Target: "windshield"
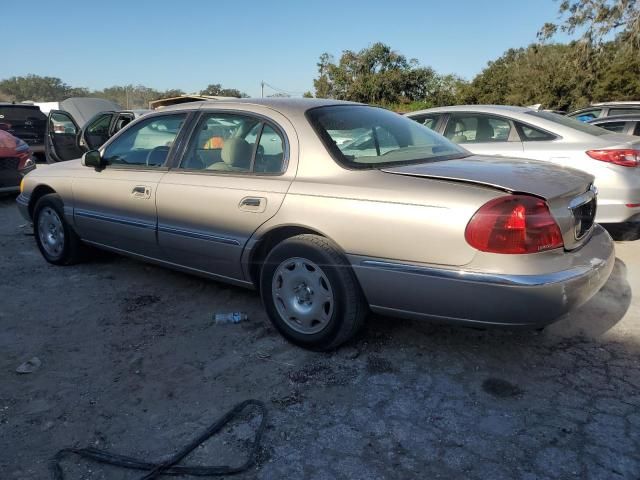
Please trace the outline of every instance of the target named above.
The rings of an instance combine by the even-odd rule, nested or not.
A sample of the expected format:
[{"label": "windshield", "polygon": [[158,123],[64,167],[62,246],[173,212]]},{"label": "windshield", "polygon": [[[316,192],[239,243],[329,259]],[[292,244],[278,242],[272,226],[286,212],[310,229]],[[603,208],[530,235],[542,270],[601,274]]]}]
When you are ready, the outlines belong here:
[{"label": "windshield", "polygon": [[339,105],[313,109],[307,112],[308,118],[332,155],[341,163],[351,168],[379,168],[384,166],[459,158],[469,155],[467,151],[434,132],[428,128],[400,115],[381,108],[351,105]]},{"label": "windshield", "polygon": [[590,124],[584,123],[576,119],[546,111],[527,111],[526,113],[533,116],[554,122],[581,132],[593,135],[599,136],[612,133],[604,129]]}]

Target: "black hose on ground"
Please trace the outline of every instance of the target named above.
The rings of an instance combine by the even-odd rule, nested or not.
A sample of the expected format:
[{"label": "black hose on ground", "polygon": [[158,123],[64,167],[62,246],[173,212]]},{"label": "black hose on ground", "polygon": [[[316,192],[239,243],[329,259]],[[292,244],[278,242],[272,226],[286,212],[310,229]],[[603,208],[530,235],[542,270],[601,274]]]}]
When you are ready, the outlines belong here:
[{"label": "black hose on ground", "polygon": [[[162,475],[186,475],[202,477],[211,476],[231,475],[244,472],[256,464],[261,438],[266,427],[267,411],[265,404],[257,400],[249,399],[238,404],[213,423],[209,428],[174,455],[162,463],[151,463],[142,460],[92,448],[84,448],[80,449],[68,448],[60,450],[53,458],[50,463],[50,469],[53,480],[65,480],[60,462],[64,457],[73,454],[96,462],[133,470],[148,471],[140,480],[150,480],[158,478]],[[249,450],[248,458],[242,465],[235,467],[223,465],[219,466],[204,466],[176,465],[196,448],[217,433],[229,422],[249,406],[254,406],[260,411],[261,421]]]}]

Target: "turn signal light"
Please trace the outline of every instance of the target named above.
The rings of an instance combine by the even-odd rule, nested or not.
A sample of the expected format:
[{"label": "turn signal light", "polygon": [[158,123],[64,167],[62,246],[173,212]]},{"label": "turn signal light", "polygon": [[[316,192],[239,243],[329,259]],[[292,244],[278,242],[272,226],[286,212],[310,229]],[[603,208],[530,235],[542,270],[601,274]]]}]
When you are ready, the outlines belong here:
[{"label": "turn signal light", "polygon": [[535,197],[524,195],[510,195],[497,198],[488,202],[477,211],[467,225],[465,232],[465,238],[469,245],[481,251],[494,253],[511,254],[520,254],[535,253],[564,246],[560,230],[545,201]]},{"label": "turn signal light", "polygon": [[640,166],[640,150],[630,149],[605,149],[601,150],[592,150],[585,152],[588,156],[594,159],[615,164],[618,165],[628,167],[636,167]]}]

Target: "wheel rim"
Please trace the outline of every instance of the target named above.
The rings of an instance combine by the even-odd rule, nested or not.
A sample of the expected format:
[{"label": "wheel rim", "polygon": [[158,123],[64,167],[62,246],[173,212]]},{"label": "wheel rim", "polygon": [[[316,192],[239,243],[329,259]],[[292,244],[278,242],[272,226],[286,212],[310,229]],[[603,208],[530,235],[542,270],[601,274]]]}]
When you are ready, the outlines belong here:
[{"label": "wheel rim", "polygon": [[283,321],[291,328],[297,332],[305,334],[315,334],[326,328],[332,316],[335,302],[330,282],[321,268],[314,263],[304,258],[295,257],[286,260],[279,265],[275,271],[272,283],[272,296],[277,311]]},{"label": "wheel rim", "polygon": [[57,212],[52,207],[44,207],[40,212],[38,219],[38,231],[40,243],[45,252],[52,257],[59,257],[64,247],[64,228],[61,220]]}]

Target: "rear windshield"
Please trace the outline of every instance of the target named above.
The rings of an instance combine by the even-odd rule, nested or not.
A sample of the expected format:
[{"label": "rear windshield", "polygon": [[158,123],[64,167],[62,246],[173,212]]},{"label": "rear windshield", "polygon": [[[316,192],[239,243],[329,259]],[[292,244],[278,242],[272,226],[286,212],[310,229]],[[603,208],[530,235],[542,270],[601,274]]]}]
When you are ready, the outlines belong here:
[{"label": "rear windshield", "polygon": [[611,133],[605,129],[589,124],[580,121],[569,117],[550,112],[542,111],[527,111],[526,114],[554,122],[581,132],[597,136],[605,135]]},{"label": "rear windshield", "polygon": [[44,126],[47,118],[41,111],[39,108],[32,107],[12,106],[0,106],[0,123],[8,123],[14,125],[21,125],[39,122]]},{"label": "rear windshield", "polygon": [[350,168],[380,168],[385,166],[443,160],[468,156],[470,153],[424,126],[410,119],[384,109],[368,106],[340,105],[315,108],[307,112],[307,116],[332,156],[342,164]]}]

